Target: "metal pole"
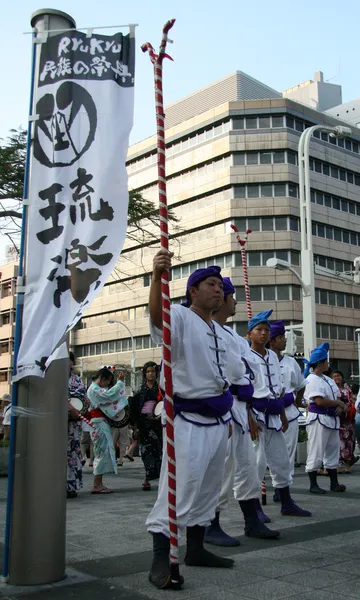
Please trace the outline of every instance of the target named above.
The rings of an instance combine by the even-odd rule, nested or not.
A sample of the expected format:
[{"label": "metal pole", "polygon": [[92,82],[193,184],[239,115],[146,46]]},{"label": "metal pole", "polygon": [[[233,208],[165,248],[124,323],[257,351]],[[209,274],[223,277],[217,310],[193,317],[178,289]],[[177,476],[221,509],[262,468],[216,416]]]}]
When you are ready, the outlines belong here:
[{"label": "metal pole", "polygon": [[[14,467],[13,505],[10,536],[10,556],[9,583],[13,585],[35,585],[53,583],[65,578],[66,491],[67,409],[69,362],[67,358],[52,363],[44,379],[33,377],[23,378],[18,384],[18,406],[29,408],[36,413],[44,413],[44,417],[17,418]],[[55,10],[45,9],[34,13],[31,20],[31,25],[37,33],[37,38],[42,39],[43,32],[66,27],[76,27],[75,21],[68,14]],[[37,81],[37,69],[41,44],[36,44],[35,71],[34,80]]]},{"label": "metal pole", "polygon": [[135,392],[136,380],[136,355],[135,342],[134,337],[131,331],[125,323],[121,321],[113,319],[110,319],[106,322],[111,323],[116,323],[123,326],[127,331],[131,339],[131,349],[132,353],[131,360],[131,388],[132,392]]},{"label": "metal pole", "polygon": [[311,203],[310,177],[309,150],[311,137],[315,131],[320,130],[336,134],[338,129],[321,125],[316,125],[305,130],[300,137],[298,152],[299,182],[300,215],[301,233],[301,277],[305,285],[310,292],[306,295],[303,288],[302,306],[303,304],[304,356],[309,357],[310,353],[316,346],[317,341],[316,334],[316,315],[315,292],[314,262],[312,236]]}]

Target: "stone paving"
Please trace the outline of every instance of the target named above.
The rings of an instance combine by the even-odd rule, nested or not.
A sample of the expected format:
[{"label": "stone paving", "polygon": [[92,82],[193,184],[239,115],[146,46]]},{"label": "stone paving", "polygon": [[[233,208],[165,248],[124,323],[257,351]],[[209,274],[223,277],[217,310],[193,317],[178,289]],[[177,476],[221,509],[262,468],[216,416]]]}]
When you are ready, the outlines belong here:
[{"label": "stone paving", "polygon": [[[91,600],[141,600],[179,596],[184,600],[190,600],[211,598],[215,600],[270,600],[274,599],[311,600],[360,599],[360,572],[358,568],[358,557],[360,550],[360,466],[354,466],[352,475],[340,476],[348,488],[345,494],[328,493],[324,498],[308,494],[308,480],[303,467],[297,468],[292,493],[300,505],[313,511],[313,518],[298,519],[279,516],[279,505],[273,504],[271,489],[269,489],[266,511],[272,518],[274,527],[282,531],[280,540],[266,541],[253,540],[243,537],[243,519],[237,504],[233,499],[222,518],[224,529],[230,534],[240,538],[241,546],[229,549],[216,549],[221,555],[234,557],[235,567],[230,571],[180,567],[186,581],[182,592],[158,591],[148,583],[147,575],[151,557],[151,538],[145,532],[144,521],[156,497],[156,486],[152,492],[142,492],[141,485],[143,473],[140,458],[119,468],[118,476],[107,476],[105,482],[115,493],[107,496],[93,496],[89,493],[92,481],[90,469],[86,468],[83,490],[75,500],[68,500],[67,543],[68,578],[59,584],[35,589],[0,585],[0,597],[5,599],[42,600],[84,599]],[[3,539],[7,479],[0,480],[0,533]],[[321,486],[328,487],[328,478],[319,478]]]}]

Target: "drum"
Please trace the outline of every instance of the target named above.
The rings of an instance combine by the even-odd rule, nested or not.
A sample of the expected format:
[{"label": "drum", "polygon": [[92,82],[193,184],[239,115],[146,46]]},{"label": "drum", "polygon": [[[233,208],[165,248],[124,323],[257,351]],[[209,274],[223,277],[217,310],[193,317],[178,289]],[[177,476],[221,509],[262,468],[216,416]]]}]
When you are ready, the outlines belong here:
[{"label": "drum", "polygon": [[156,405],[153,412],[153,417],[156,419],[160,419],[164,407],[164,403],[163,401],[159,401]]},{"label": "drum", "polygon": [[123,428],[127,426],[130,420],[130,409],[128,404],[127,406],[126,406],[118,413],[117,417],[113,419],[107,418],[107,420],[110,426],[116,428]]},{"label": "drum", "polygon": [[85,399],[82,399],[76,396],[73,396],[68,399],[68,402],[74,409],[79,411],[82,416],[85,416],[87,412],[87,404]]}]

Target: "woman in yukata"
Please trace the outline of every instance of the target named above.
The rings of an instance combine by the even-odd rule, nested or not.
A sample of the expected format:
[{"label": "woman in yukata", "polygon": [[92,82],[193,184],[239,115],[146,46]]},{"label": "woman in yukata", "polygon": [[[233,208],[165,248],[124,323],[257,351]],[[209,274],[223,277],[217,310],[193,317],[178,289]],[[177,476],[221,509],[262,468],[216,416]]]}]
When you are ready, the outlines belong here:
[{"label": "woman in yukata", "polygon": [[94,479],[92,494],[107,494],[113,491],[103,485],[103,475],[107,473],[117,473],[116,456],[111,431],[111,427],[107,419],[119,419],[128,403],[125,393],[125,386],[122,380],[124,374],[120,373],[118,381],[115,384],[115,378],[113,372],[109,369],[104,367],[99,370],[94,379],[87,392],[90,403],[90,415],[92,427],[91,436],[94,448],[94,463],[93,467]]}]

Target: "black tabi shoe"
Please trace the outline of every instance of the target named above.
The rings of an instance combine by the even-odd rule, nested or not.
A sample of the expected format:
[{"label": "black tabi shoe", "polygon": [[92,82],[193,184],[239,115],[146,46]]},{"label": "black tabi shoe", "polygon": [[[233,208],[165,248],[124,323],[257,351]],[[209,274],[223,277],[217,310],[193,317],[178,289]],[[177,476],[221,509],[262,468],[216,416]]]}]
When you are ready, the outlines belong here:
[{"label": "black tabi shoe", "polygon": [[151,568],[149,574],[149,580],[157,589],[181,589],[181,585],[184,583],[184,579],[181,575],[179,582],[173,582],[171,578],[170,563],[169,564],[170,544],[170,540],[164,535],[160,533],[153,533],[153,559]]},{"label": "black tabi shoe", "polygon": [[312,472],[308,472],[308,474],[310,482],[310,487],[309,491],[312,493],[317,494],[326,494],[326,490],[323,489],[318,486],[317,481],[317,471],[310,471]]},{"label": "black tabi shoe", "polygon": [[203,546],[206,527],[195,526],[187,528],[187,543],[185,561],[184,561],[187,566],[194,566],[216,568],[231,568],[234,564],[234,560],[218,556],[207,551]]},{"label": "black tabi shoe", "polygon": [[240,541],[230,536],[222,530],[220,523],[220,514],[219,510],[216,514],[215,519],[211,520],[211,525],[206,528],[205,536],[204,541],[207,543],[219,546],[226,547],[234,547],[240,545]]},{"label": "black tabi shoe", "polygon": [[269,529],[265,524],[260,521],[257,512],[257,499],[251,499],[244,501],[239,501],[239,504],[244,516],[245,524],[245,536],[260,539],[277,539],[280,535],[279,531]]},{"label": "black tabi shoe", "polygon": [[342,484],[339,484],[337,474],[337,469],[327,469],[330,480],[330,491],[337,492],[345,492],[346,490],[346,486]]}]

